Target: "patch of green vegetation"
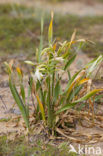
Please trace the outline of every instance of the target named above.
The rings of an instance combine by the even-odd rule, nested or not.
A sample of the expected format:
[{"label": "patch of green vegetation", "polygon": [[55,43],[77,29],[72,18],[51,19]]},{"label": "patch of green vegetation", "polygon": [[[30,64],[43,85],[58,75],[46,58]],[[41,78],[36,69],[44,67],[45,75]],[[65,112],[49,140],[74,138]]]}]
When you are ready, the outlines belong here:
[{"label": "patch of green vegetation", "polygon": [[0,5],[0,15],[7,14],[11,12],[11,7],[12,9],[11,5],[7,5],[9,4],[5,5]]},{"label": "patch of green vegetation", "polygon": [[23,52],[28,50],[33,49],[35,48],[35,44],[36,40],[34,36],[34,39],[29,33],[30,30],[32,34],[33,29],[35,31],[36,29],[36,32],[39,26],[38,22],[36,22],[32,19],[24,19],[8,17],[3,16],[3,17],[0,18],[0,24],[1,22],[0,27],[0,50],[3,51],[12,53],[13,51],[13,54],[16,50],[16,52],[23,51]]},{"label": "patch of green vegetation", "polygon": [[33,13],[33,9],[25,7],[26,6],[21,5],[21,6],[17,4],[4,4],[2,5],[1,3],[0,8],[0,15],[5,15],[9,16],[7,15],[11,16],[9,15],[13,16],[13,14],[19,14],[20,16],[20,13],[30,13],[28,14]]},{"label": "patch of green vegetation", "polygon": [[[1,14],[0,23],[0,55],[16,53],[22,52],[29,53],[33,53],[35,52],[35,48],[37,47],[39,43],[40,29],[40,22],[42,11],[43,10],[38,10],[31,8],[27,8],[23,6],[11,5],[0,5],[0,16]],[[102,39],[100,41],[100,37],[103,33],[102,27],[103,23],[103,16],[99,17],[80,17],[76,16],[68,15],[61,16],[57,14],[55,14],[54,23],[54,37],[62,38],[64,41],[65,39],[69,40],[75,28],[77,29],[77,38],[86,38],[96,42],[96,46],[90,46],[92,45],[83,48],[83,50],[89,54],[90,54],[91,51],[91,56],[98,55],[98,53],[102,53],[103,46],[102,41]],[[49,14],[45,13],[44,14],[45,19],[44,34],[44,39],[45,43],[47,40],[46,33],[47,35],[49,19]]]},{"label": "patch of green vegetation", "polygon": [[55,146],[49,144],[45,144],[38,140],[34,145],[32,145],[29,143],[25,142],[25,138],[23,136],[15,139],[14,141],[9,141],[6,136],[2,136],[1,138],[0,136],[0,155],[3,156],[8,156],[6,155],[11,156],[11,155],[16,156],[23,156],[27,155],[36,156],[52,156],[56,155],[63,156],[76,156],[76,154],[74,153],[69,153],[68,151],[68,147],[61,148],[61,149]]},{"label": "patch of green vegetation", "polygon": [[24,143],[24,137],[19,137],[21,138],[14,140],[16,141],[11,141],[7,140],[7,137],[6,136],[2,136],[1,138],[0,136],[0,155],[7,156],[5,155],[9,155],[20,156],[18,155],[24,156],[27,152],[27,154],[31,154],[32,150],[31,151],[32,147],[30,150],[30,147],[26,144],[28,143]]},{"label": "patch of green vegetation", "polygon": [[0,119],[0,122],[7,122],[12,118],[8,117],[10,118],[4,118]]},{"label": "patch of green vegetation", "polygon": [[[35,19],[32,15],[32,11],[34,10],[26,9],[26,8],[22,6],[18,7],[20,6],[3,5],[0,5],[0,16],[1,14],[0,23],[0,49],[1,53],[5,54],[6,53],[30,52],[34,51],[35,47],[38,42],[38,39],[37,39],[39,35],[38,29],[40,28],[40,22]],[[30,17],[25,16],[30,14],[31,14]]]}]

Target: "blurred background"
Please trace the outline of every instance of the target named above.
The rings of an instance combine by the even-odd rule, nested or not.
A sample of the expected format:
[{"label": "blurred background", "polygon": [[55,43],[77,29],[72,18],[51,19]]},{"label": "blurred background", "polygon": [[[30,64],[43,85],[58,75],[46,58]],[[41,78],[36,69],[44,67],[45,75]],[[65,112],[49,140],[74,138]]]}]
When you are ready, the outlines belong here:
[{"label": "blurred background", "polygon": [[75,28],[77,29],[77,38],[83,38],[91,40],[97,44],[93,45],[85,45],[82,47],[82,51],[88,55],[89,57],[93,57],[97,56],[101,53],[103,52],[103,0],[0,0],[0,57],[3,58],[6,56],[9,58],[19,55],[20,58],[25,56],[30,57],[35,53],[35,48],[39,45],[40,37],[40,26],[41,18],[45,19],[44,20],[44,46],[46,45],[47,41],[47,35],[48,27],[50,19],[50,13],[53,9],[54,13],[54,39],[61,40],[70,40],[70,38]]}]

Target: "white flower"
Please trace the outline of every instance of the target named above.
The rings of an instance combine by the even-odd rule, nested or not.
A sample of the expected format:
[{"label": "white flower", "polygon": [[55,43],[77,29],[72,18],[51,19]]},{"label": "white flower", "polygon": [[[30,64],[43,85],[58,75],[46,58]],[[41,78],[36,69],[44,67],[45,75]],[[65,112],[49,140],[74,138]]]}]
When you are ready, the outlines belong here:
[{"label": "white flower", "polygon": [[35,74],[34,75],[34,79],[38,79],[40,81],[42,79],[43,75],[39,70],[37,67]]},{"label": "white flower", "polygon": [[55,60],[58,61],[63,62],[65,60],[61,57],[56,57]]}]

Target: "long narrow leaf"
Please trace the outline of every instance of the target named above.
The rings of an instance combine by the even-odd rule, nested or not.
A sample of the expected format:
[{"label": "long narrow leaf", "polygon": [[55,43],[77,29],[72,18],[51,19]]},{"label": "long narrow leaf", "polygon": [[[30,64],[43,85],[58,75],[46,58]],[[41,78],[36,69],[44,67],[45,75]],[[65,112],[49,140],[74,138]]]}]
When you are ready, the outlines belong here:
[{"label": "long narrow leaf", "polygon": [[86,100],[87,100],[93,96],[97,93],[101,91],[103,91],[103,89],[95,89],[91,91],[81,98],[77,100],[72,103],[67,104],[61,108],[56,112],[56,115],[64,111],[70,109],[68,108],[74,107],[77,103],[82,102]]},{"label": "long narrow leaf", "polygon": [[45,122],[45,114],[44,110],[43,105],[40,100],[38,95],[36,95],[36,96],[39,106],[42,116],[42,117]]},{"label": "long narrow leaf", "polygon": [[84,85],[81,85],[79,86],[73,90],[72,91],[68,97],[67,102],[72,102],[73,98],[77,95],[78,95],[83,86]]},{"label": "long narrow leaf", "polygon": [[41,61],[41,53],[43,46],[43,30],[44,22],[42,17],[41,19],[41,30],[40,43],[38,51],[38,60],[39,64]]},{"label": "long narrow leaf", "polygon": [[21,112],[24,119],[25,123],[27,127],[28,129],[29,127],[29,119],[27,114],[26,109],[22,101],[22,99],[21,99],[15,86],[16,85],[12,83],[11,78],[9,78],[9,84],[11,92],[15,100],[15,101],[17,104]]},{"label": "long narrow leaf", "polygon": [[71,64],[72,64],[76,57],[76,55],[72,56],[68,62],[66,64],[64,68],[65,71]]},{"label": "long narrow leaf", "polygon": [[55,87],[54,93],[54,97],[55,101],[56,101],[60,93],[60,84],[59,80],[58,80]]},{"label": "long narrow leaf", "polygon": [[77,104],[73,103],[68,103],[70,104],[66,105],[60,109],[56,112],[56,115],[60,113],[73,107]]},{"label": "long narrow leaf", "polygon": [[67,93],[68,90],[73,81],[74,81],[81,71],[81,69],[79,72],[75,73],[71,79],[69,81],[66,88],[65,88],[64,92],[61,93],[62,96],[64,94]]},{"label": "long narrow leaf", "polygon": [[48,37],[49,45],[51,45],[53,40],[53,11],[51,14],[51,19],[48,32]]},{"label": "long narrow leaf", "polygon": [[[97,59],[94,59],[94,61],[92,61],[88,65],[86,65],[86,68],[88,68],[87,70],[87,75],[90,76],[92,73],[98,66],[102,62],[103,62],[103,56],[101,55]],[[88,67],[89,67],[89,68]]]},{"label": "long narrow leaf", "polygon": [[91,91],[76,101],[73,103],[77,103],[87,100],[93,96],[97,93],[101,91],[103,91],[103,89],[95,89]]}]

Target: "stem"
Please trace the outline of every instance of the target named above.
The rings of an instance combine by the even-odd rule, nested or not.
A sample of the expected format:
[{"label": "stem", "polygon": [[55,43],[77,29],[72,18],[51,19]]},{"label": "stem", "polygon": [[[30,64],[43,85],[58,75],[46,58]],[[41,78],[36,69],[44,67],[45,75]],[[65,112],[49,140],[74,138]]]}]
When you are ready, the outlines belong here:
[{"label": "stem", "polygon": [[38,80],[40,87],[40,91],[42,103],[44,108],[45,108],[45,101],[43,91],[42,86],[39,80]]},{"label": "stem", "polygon": [[49,128],[52,128],[52,115],[51,102],[51,98],[50,100],[51,94],[50,81],[50,75],[48,78],[48,103],[47,101],[48,105],[48,124]]},{"label": "stem", "polygon": [[55,70],[54,68],[54,72],[52,76],[52,97],[54,94],[54,84],[55,74]]},{"label": "stem", "polygon": [[52,115],[52,125],[53,127],[54,114],[54,101],[55,103],[54,98],[54,87],[55,75],[55,69],[54,67],[54,71],[52,75],[52,103],[51,107]]}]

